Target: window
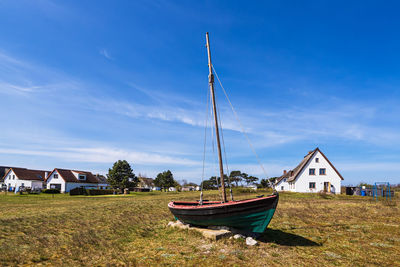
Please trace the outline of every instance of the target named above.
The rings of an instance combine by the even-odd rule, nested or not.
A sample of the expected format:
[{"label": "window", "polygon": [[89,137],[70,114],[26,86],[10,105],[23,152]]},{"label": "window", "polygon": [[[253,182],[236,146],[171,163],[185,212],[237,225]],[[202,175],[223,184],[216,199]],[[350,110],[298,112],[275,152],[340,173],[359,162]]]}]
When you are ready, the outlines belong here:
[{"label": "window", "polygon": [[315,169],[314,168],[310,168],[309,171],[309,175],[315,175]]},{"label": "window", "polygon": [[13,175],[13,181],[15,179],[15,175]]},{"label": "window", "polygon": [[54,179],[58,179],[58,174],[54,174],[53,178],[54,176]]},{"label": "window", "polygon": [[86,176],[81,174],[79,174],[78,177],[79,180],[86,180]]},{"label": "window", "polygon": [[326,169],[324,168],[320,168],[319,171],[319,175],[326,175]]},{"label": "window", "polygon": [[315,162],[318,163],[319,163],[319,158],[315,158]]},{"label": "window", "polygon": [[284,186],[281,186],[281,190],[283,191],[284,190]]},{"label": "window", "polygon": [[315,189],[315,182],[310,182],[309,185],[310,190],[311,189]]},{"label": "window", "polygon": [[286,182],[287,179],[285,178],[284,177],[283,182]]}]

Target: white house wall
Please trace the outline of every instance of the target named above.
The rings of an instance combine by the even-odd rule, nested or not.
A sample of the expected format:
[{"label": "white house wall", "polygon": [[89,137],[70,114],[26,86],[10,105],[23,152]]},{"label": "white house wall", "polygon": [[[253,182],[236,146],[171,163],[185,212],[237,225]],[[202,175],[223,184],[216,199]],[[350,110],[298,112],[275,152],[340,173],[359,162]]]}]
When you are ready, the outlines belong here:
[{"label": "white house wall", "polygon": [[[61,176],[57,171],[54,171],[48,178],[46,184],[47,182],[46,188],[49,189],[51,188],[51,184],[61,184],[61,192],[65,192],[65,184],[66,184],[64,180]],[[58,175],[58,178],[54,178],[55,173],[56,174]]]},{"label": "white house wall", "polygon": [[32,189],[37,188],[43,189],[43,186],[44,182],[40,181],[32,181],[31,184],[31,186],[30,186]]},{"label": "white house wall", "polygon": [[[295,188],[290,191],[301,192],[319,192],[324,190],[324,182],[329,182],[333,185],[332,189],[333,193],[340,194],[341,190],[341,178],[319,151],[316,152],[312,158],[301,172],[295,182]],[[319,168],[326,168],[326,175],[319,175]],[[309,182],[315,182],[315,189],[309,189]],[[309,169],[314,167],[315,171],[315,175],[309,175]],[[314,158],[319,158],[319,162],[317,163]]]},{"label": "white house wall", "polygon": [[21,186],[33,188],[38,188],[42,189],[43,185],[43,183],[42,181],[30,180],[22,180],[18,179],[17,175],[11,170],[7,175],[4,180],[4,184],[8,185],[7,186],[7,189],[11,188],[10,187],[14,189]]},{"label": "white house wall", "polygon": [[286,178],[282,179],[277,185],[276,183],[275,189],[278,191],[289,191],[289,185]]}]

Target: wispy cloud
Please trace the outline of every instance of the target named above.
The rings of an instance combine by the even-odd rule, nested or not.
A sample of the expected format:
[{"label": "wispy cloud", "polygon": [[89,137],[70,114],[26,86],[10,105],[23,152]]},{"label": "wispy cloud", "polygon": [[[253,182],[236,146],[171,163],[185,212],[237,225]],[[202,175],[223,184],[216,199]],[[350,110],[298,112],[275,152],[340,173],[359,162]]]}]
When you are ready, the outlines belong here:
[{"label": "wispy cloud", "polygon": [[0,92],[7,93],[18,93],[22,94],[31,93],[41,88],[40,86],[22,86],[6,83],[1,83],[0,81]]},{"label": "wispy cloud", "polygon": [[74,162],[82,162],[105,163],[111,164],[120,159],[124,159],[137,164],[147,165],[160,164],[169,164],[174,166],[178,165],[191,166],[199,165],[199,163],[189,159],[173,157],[160,154],[140,152],[120,149],[105,147],[98,147],[94,148],[90,147],[91,148],[59,148],[43,150],[45,149],[12,149],[0,148],[0,154],[9,154],[31,156],[53,157]]},{"label": "wispy cloud", "polygon": [[99,53],[103,56],[109,60],[114,60],[114,59],[105,48],[101,49],[100,49]]},{"label": "wispy cloud", "polygon": [[[141,92],[141,98],[130,96],[126,99],[115,96],[110,96],[100,90],[90,90],[100,86],[92,81],[83,81],[53,69],[13,57],[5,53],[0,53],[0,93],[14,94],[18,97],[28,95],[34,111],[52,117],[58,124],[61,120],[68,126],[58,131],[52,131],[55,126],[46,124],[22,126],[16,123],[2,133],[0,151],[4,159],[10,155],[33,156],[44,159],[53,158],[61,162],[110,164],[119,159],[125,159],[140,165],[152,175],[162,166],[177,166],[174,170],[179,178],[200,178],[201,164],[196,159],[200,159],[199,153],[205,119],[204,101],[177,95],[161,90],[152,90],[130,82],[120,81]],[[239,112],[239,116],[253,144],[257,151],[273,146],[278,147],[289,144],[296,144],[306,141],[318,143],[328,140],[330,142],[349,141],[382,146],[391,146],[400,144],[400,130],[390,125],[392,119],[385,123],[381,118],[394,117],[400,112],[394,105],[383,110],[384,104],[377,103],[372,107],[361,102],[327,102],[322,106],[305,107],[293,105],[277,109],[269,107],[243,107]],[[243,146],[247,145],[245,139],[237,133],[241,130],[228,106],[220,105],[226,145],[233,145],[233,158],[237,159],[243,156]],[[114,133],[112,141],[108,140],[109,136],[103,133],[108,116],[116,128],[140,122],[146,123],[147,130],[131,137],[132,143],[140,143],[138,147],[126,147],[126,143],[117,141],[119,135]],[[84,132],[94,133],[84,125],[91,120],[98,121],[100,131],[95,143],[88,140],[87,136],[80,135],[72,124],[79,124]],[[160,123],[182,135],[191,130],[200,134],[192,136],[200,140],[187,139],[185,146],[179,137],[167,139],[164,129],[157,128]],[[282,170],[293,168],[298,162],[292,164],[264,161],[269,176],[280,175]],[[231,164],[230,169],[238,169],[260,177],[264,176],[261,168],[256,164],[249,164],[247,158],[243,164]],[[359,163],[359,169],[388,168],[395,171],[397,162],[386,165],[382,163],[370,164]],[[36,147],[19,145],[22,139],[25,144],[34,143]],[[339,165],[345,172],[353,166]],[[198,150],[188,149],[195,144],[200,144]],[[105,51],[99,50],[104,57],[112,57]],[[162,142],[169,143],[160,149]],[[80,121],[84,115],[87,122]],[[6,138],[5,132],[13,137]],[[158,140],[154,141],[156,131]],[[48,113],[49,106],[54,108]],[[102,86],[107,89],[107,83]]]}]

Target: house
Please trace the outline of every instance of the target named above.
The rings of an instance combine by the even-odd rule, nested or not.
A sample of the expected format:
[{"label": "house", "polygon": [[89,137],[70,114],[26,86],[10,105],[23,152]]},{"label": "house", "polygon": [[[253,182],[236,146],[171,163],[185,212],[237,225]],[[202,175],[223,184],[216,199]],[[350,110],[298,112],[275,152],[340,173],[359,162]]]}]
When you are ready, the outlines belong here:
[{"label": "house", "polygon": [[257,185],[251,184],[249,185],[244,186],[245,188],[250,189],[256,191],[257,191]]},{"label": "house", "polygon": [[341,182],[344,178],[342,176],[334,166],[322,152],[317,148],[308,153],[300,163],[299,165],[292,170],[288,171],[284,170],[283,175],[278,178],[275,183],[275,189],[278,191],[305,192],[319,192],[321,191],[330,193],[341,194]]},{"label": "house", "polygon": [[3,182],[4,180],[4,178],[5,174],[13,167],[7,166],[0,166],[0,182]]},{"label": "house", "polygon": [[183,186],[181,189],[181,191],[196,191],[196,187],[194,186]]},{"label": "house", "polygon": [[154,183],[154,179],[145,177],[138,176],[139,182],[137,186],[139,188],[149,189],[151,190],[155,187]]},{"label": "house", "polygon": [[99,188],[99,184],[100,185],[104,184],[97,177],[90,172],[85,171],[71,170],[56,168],[46,177],[47,190],[53,188],[58,189],[62,192],[68,192],[73,189],[78,187],[93,188]]},{"label": "house", "polygon": [[110,186],[107,179],[104,175],[98,174],[95,175],[96,177],[99,181],[98,185],[97,185],[99,189],[105,189],[110,188]]},{"label": "house", "polygon": [[13,190],[23,187],[34,189],[42,189],[47,175],[50,171],[40,170],[35,170],[23,168],[10,167],[5,174],[3,183],[6,185],[8,190]]}]

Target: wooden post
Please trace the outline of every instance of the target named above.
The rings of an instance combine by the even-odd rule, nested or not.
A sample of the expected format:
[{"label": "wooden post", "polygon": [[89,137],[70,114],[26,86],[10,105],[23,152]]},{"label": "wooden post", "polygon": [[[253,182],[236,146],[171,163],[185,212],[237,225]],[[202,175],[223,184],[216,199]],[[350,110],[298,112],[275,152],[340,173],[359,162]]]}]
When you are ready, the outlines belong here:
[{"label": "wooden post", "polygon": [[214,76],[212,70],[211,56],[209,40],[209,35],[207,31],[206,35],[207,49],[208,55],[209,77],[209,83],[212,99],[213,110],[214,116],[215,126],[216,136],[218,151],[219,164],[220,174],[221,186],[222,196],[223,202],[227,202],[224,179],[223,165],[221,149],[219,133],[217,114],[216,104],[215,102],[214,81]]}]

